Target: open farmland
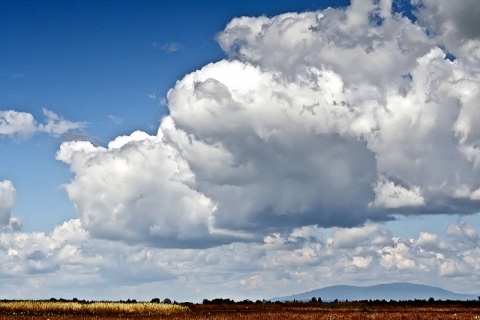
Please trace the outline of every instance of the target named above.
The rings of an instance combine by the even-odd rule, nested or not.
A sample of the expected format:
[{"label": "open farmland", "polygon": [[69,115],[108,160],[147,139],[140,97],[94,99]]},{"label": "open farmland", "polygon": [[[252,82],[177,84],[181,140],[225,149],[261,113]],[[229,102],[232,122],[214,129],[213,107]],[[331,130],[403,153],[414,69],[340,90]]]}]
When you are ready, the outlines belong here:
[{"label": "open farmland", "polygon": [[186,319],[200,319],[223,320],[237,319],[266,320],[291,320],[295,319],[306,320],[318,319],[322,320],[345,319],[351,320],[370,319],[388,319],[392,320],[415,319],[433,320],[437,319],[480,320],[480,303],[476,302],[398,303],[353,302],[349,303],[288,303],[276,304],[272,303],[238,304],[175,304],[143,303],[95,302],[91,303],[32,301],[24,302],[16,301],[14,302],[0,302],[0,319],[47,319],[51,320],[64,319],[158,319],[158,318],[175,320]]}]

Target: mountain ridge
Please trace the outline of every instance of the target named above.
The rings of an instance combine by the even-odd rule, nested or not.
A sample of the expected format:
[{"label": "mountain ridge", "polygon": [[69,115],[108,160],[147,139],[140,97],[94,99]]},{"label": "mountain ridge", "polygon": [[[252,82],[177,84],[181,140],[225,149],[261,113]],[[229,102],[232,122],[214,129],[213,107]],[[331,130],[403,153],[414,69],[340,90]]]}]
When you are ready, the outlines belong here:
[{"label": "mountain ridge", "polygon": [[363,300],[405,300],[426,299],[433,298],[437,300],[476,300],[478,296],[474,295],[457,293],[438,287],[400,282],[395,283],[381,284],[369,286],[336,285],[287,296],[271,298],[270,301],[290,301],[294,300],[301,301],[308,301],[313,297],[322,299],[322,301],[333,301],[337,299],[340,301],[350,300],[348,301]]}]

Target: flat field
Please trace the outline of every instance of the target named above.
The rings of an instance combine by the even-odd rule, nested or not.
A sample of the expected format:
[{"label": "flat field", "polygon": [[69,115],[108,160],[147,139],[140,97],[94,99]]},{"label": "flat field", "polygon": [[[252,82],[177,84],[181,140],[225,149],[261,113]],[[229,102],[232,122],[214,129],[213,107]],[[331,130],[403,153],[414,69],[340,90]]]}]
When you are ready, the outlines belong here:
[{"label": "flat field", "polygon": [[292,320],[296,319],[303,320],[323,320],[346,319],[350,320],[373,319],[407,320],[414,319],[437,320],[435,319],[480,320],[480,303],[475,302],[467,303],[433,303],[415,304],[387,303],[382,304],[368,303],[310,303],[256,304],[183,304],[179,305],[155,303],[130,303],[98,302],[90,303],[34,301],[28,302],[17,302],[0,302],[0,320],[26,319],[39,320],[51,320],[68,319],[72,320],[89,319],[102,319],[106,320],[115,319],[164,319],[177,320],[200,319],[223,320]]}]

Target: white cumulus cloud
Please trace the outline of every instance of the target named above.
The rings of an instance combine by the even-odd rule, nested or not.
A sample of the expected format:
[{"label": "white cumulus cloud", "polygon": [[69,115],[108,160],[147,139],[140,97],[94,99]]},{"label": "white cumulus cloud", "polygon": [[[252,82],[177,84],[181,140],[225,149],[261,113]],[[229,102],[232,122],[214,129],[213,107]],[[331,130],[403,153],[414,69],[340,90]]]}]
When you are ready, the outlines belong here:
[{"label": "white cumulus cloud", "polygon": [[122,136],[109,143],[108,148],[96,147],[85,141],[63,143],[56,158],[68,163],[75,174],[75,179],[66,188],[69,198],[75,205],[84,226],[94,237],[125,240],[132,242],[161,243],[166,246],[204,246],[203,241],[213,241],[208,238],[210,233],[209,220],[215,209],[214,203],[204,195],[190,187],[194,178],[187,163],[181,158],[176,150],[163,142],[162,136],[151,136],[138,130],[129,136]]},{"label": "white cumulus cloud", "polygon": [[410,190],[402,186],[396,185],[391,181],[389,181],[383,178],[374,186],[375,195],[376,193],[375,201],[369,204],[370,205],[383,207],[388,208],[398,208],[410,206],[420,206],[425,204],[425,200],[421,194],[421,190],[416,186],[413,186]]},{"label": "white cumulus cloud", "polygon": [[34,118],[30,113],[20,112],[12,110],[5,111],[0,111],[0,135],[6,136],[10,138],[14,138],[22,140],[27,138],[34,134],[37,130],[37,126],[36,122]]}]

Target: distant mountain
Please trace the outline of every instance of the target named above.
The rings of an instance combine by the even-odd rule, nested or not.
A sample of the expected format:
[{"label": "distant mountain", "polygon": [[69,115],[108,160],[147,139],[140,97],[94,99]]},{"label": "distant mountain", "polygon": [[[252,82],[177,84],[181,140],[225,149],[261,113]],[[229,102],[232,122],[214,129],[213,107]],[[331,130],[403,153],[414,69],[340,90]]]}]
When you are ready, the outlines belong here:
[{"label": "distant mountain", "polygon": [[290,301],[294,300],[303,301],[309,301],[313,297],[320,298],[325,302],[337,299],[340,301],[350,300],[348,301],[359,300],[398,300],[396,301],[404,300],[427,299],[431,297],[437,300],[476,300],[478,296],[472,295],[455,293],[441,288],[429,286],[406,283],[394,283],[390,284],[383,284],[365,287],[341,285],[328,287],[294,295],[274,298],[270,300],[275,301]]}]

